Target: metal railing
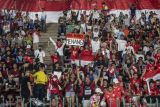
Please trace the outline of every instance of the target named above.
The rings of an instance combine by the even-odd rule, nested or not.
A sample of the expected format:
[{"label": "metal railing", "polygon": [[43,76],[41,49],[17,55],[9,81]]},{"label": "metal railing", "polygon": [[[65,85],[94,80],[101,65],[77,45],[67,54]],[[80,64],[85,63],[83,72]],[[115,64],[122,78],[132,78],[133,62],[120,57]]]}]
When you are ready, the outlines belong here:
[{"label": "metal railing", "polygon": [[[137,97],[137,100],[135,95],[134,97],[133,97],[131,97],[129,102],[126,102],[125,98],[121,98],[123,99],[121,101],[117,99],[116,102],[116,106],[119,107],[133,107],[133,104],[136,107],[140,107],[139,105],[141,104],[142,106],[142,104],[147,106],[148,107],[160,107],[160,97],[157,98],[156,96],[155,98],[152,96],[150,97],[148,103],[145,98],[142,98],[140,103],[140,99],[138,99],[140,97]],[[22,100],[22,98],[18,96],[17,98],[16,96],[16,100],[15,102],[9,101],[5,101],[4,97],[2,97],[2,102],[0,103],[0,107],[24,107],[25,103],[23,98]],[[33,104],[36,102],[32,102],[37,99],[32,100],[34,99],[32,98],[30,98],[27,104],[30,107],[53,107],[52,104],[52,99],[48,101],[45,100],[45,98],[42,102],[38,100],[40,104],[41,103],[43,104],[39,105]],[[66,103],[66,100],[64,96],[62,99],[62,107],[65,107]],[[59,107],[59,98],[57,97],[55,97],[56,107]],[[76,107],[79,107],[78,97],[76,95],[75,102]],[[115,100],[114,102],[111,98],[110,101],[108,105],[110,107],[112,107],[113,103],[115,103]],[[72,104],[71,100],[72,101],[70,97],[70,106],[71,107],[72,107],[71,103]],[[154,99],[156,101],[153,101],[153,97]],[[83,106],[83,102],[82,100],[82,104]],[[85,107],[84,105],[83,107]]]}]

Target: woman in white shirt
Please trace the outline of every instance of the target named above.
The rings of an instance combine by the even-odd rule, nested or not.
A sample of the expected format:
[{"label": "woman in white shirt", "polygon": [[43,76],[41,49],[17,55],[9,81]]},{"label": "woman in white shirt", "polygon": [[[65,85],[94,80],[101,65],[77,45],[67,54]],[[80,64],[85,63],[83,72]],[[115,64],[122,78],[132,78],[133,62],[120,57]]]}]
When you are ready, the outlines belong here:
[{"label": "woman in white shirt", "polygon": [[100,47],[100,41],[97,36],[96,38],[95,36],[94,40],[91,40],[92,53],[95,55],[97,55],[95,54],[99,51]]},{"label": "woman in white shirt", "polygon": [[33,48],[34,50],[38,49],[39,45],[39,39],[40,33],[39,35],[39,30],[37,30],[33,33],[32,37],[33,35]]},{"label": "woman in white shirt", "polygon": [[10,32],[10,26],[9,22],[5,22],[7,23],[4,23],[3,28],[4,33],[6,33]]}]

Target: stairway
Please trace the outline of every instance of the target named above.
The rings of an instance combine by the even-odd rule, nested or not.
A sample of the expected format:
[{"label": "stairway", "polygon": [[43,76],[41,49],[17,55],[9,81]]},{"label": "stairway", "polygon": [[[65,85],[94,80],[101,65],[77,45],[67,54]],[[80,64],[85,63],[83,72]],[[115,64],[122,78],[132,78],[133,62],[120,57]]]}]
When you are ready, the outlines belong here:
[{"label": "stairway", "polygon": [[[52,37],[55,41],[57,39],[57,35],[58,25],[57,23],[51,23],[47,24],[47,32],[45,33],[42,32],[41,34],[39,46],[42,47],[42,48],[45,52],[46,53],[46,57],[44,59],[44,63],[48,66],[47,69],[47,70],[51,70],[51,64],[52,64],[50,56],[48,50],[48,45],[49,37]],[[55,52],[54,51],[54,47],[50,42],[51,46],[51,53]]]}]

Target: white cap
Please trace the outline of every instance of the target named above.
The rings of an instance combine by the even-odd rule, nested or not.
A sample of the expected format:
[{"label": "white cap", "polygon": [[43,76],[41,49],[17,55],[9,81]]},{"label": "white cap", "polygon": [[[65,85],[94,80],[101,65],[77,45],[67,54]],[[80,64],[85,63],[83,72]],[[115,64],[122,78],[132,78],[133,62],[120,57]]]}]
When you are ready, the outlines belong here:
[{"label": "white cap", "polygon": [[31,47],[31,45],[27,45],[26,49],[27,48],[30,49]]},{"label": "white cap", "polygon": [[95,92],[97,93],[101,93],[102,94],[103,93],[100,88],[96,88]]},{"label": "white cap", "polygon": [[113,83],[117,83],[115,84],[119,83],[118,79],[116,78],[115,78],[113,79]]}]

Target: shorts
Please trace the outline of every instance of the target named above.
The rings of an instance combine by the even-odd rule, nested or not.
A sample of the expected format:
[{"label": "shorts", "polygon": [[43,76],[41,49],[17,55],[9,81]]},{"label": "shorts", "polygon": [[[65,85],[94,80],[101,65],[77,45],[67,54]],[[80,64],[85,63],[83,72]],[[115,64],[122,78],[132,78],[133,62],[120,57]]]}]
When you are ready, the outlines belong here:
[{"label": "shorts", "polygon": [[82,104],[83,98],[84,97],[78,96],[78,101],[81,105]]},{"label": "shorts", "polygon": [[75,96],[75,92],[66,92],[65,97],[70,97]]},{"label": "shorts", "polygon": [[31,92],[25,91],[23,92],[22,90],[21,95],[22,99],[24,99],[24,103],[27,103],[29,101],[30,93]]}]

